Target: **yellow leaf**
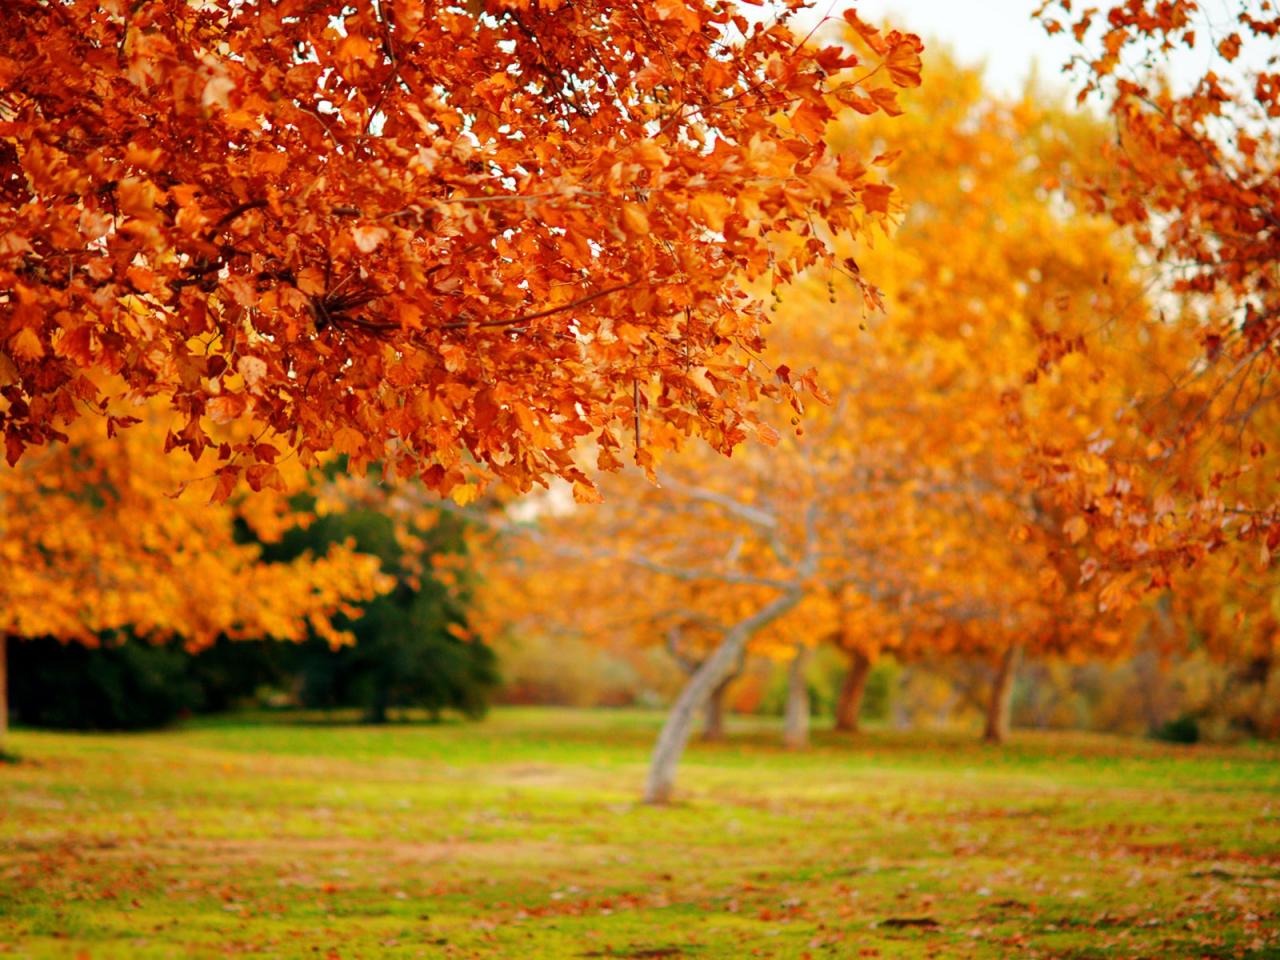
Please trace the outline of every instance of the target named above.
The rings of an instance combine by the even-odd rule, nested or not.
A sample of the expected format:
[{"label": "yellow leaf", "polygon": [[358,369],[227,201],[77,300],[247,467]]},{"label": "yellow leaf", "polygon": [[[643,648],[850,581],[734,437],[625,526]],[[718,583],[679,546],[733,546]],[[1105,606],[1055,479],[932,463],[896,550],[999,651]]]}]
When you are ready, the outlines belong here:
[{"label": "yellow leaf", "polygon": [[626,231],[635,236],[643,236],[648,234],[650,230],[649,219],[643,207],[636,203],[628,201],[622,205],[622,222]]},{"label": "yellow leaf", "polygon": [[588,482],[578,481],[573,484],[573,496],[575,501],[579,503],[600,503],[604,501],[602,496],[596,487]]},{"label": "yellow leaf", "polygon": [[16,358],[26,360],[32,360],[40,358],[44,353],[44,348],[37,334],[30,327],[24,327],[10,338],[10,352]]},{"label": "yellow leaf", "polygon": [[660,170],[666,167],[670,161],[670,157],[660,145],[652,140],[642,140],[635,145],[634,150],[637,159],[641,165],[652,171]]},{"label": "yellow leaf", "polygon": [[1086,520],[1080,516],[1075,516],[1066,522],[1063,527],[1064,532],[1071,543],[1078,543],[1084,538],[1088,531],[1088,525]]},{"label": "yellow leaf", "polygon": [[353,456],[359,455],[365,446],[365,438],[360,432],[350,427],[342,427],[333,434],[333,450]]},{"label": "yellow leaf", "polygon": [[823,104],[817,104],[806,101],[799,106],[790,117],[792,127],[796,132],[812,143],[816,143],[821,140],[825,132],[827,120],[832,116],[832,111]]},{"label": "yellow leaf", "polygon": [[465,506],[473,502],[477,499],[479,491],[477,485],[469,483],[454,486],[450,491],[449,496],[458,506]]},{"label": "yellow leaf", "polygon": [[716,193],[701,193],[694,198],[689,207],[691,214],[701,220],[712,230],[718,232],[723,230],[725,219],[730,210],[729,202],[723,195]]}]

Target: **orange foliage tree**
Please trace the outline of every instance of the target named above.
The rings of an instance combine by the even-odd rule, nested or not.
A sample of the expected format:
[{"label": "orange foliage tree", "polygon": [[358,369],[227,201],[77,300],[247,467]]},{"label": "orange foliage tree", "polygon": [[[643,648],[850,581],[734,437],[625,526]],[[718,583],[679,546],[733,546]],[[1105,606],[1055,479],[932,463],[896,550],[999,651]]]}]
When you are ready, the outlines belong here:
[{"label": "orange foliage tree", "polygon": [[[1149,315],[1132,247],[1114,225],[1082,204],[1079,186],[1090,174],[1102,128],[1086,117],[1073,116],[1033,89],[1011,101],[984,92],[980,74],[939,56],[928,63],[926,84],[905,101],[906,115],[892,122],[838,125],[829,138],[836,150],[861,150],[866,137],[899,156],[892,173],[908,206],[890,242],[852,251],[864,270],[882,280],[886,313],[867,317],[863,336],[848,321],[822,329],[813,354],[823,381],[848,408],[832,442],[850,445],[847,477],[872,532],[860,546],[878,571],[890,560],[911,573],[890,586],[878,609],[852,586],[829,598],[828,630],[851,660],[840,722],[847,727],[871,658],[886,648],[907,659],[956,653],[993,659],[995,666],[986,735],[996,741],[1006,734],[1011,677],[1022,648],[1044,655],[1120,654],[1127,634],[1119,623],[1098,613],[1097,583],[1085,565],[1077,525],[1045,497],[1028,466],[1046,438],[1087,451],[1100,423],[1122,408],[1135,387],[1165,380],[1145,349],[1165,351],[1170,339],[1138,326]],[[1100,310],[1127,319],[1096,344],[1097,355],[1077,354],[1057,365],[1050,361],[1079,341]],[[793,311],[812,319],[827,310],[814,283]]]},{"label": "orange foliage tree", "polygon": [[[573,449],[590,437],[607,467],[641,415],[727,451],[742,438],[758,396],[790,397],[791,385],[752,360],[766,319],[746,282],[767,275],[783,281],[830,256],[826,233],[863,230],[884,216],[890,191],[854,156],[832,157],[820,136],[824,121],[843,106],[867,114],[894,109],[895,88],[918,83],[918,39],[874,32],[873,57],[862,62],[845,47],[807,45],[788,29],[794,11],[754,24],[723,0],[477,0],[453,7],[414,0],[231,3],[14,0],[0,25],[0,418],[9,460],[62,435],[87,405],[107,407],[114,396],[159,397],[177,414],[165,446],[218,455],[216,499],[226,498],[243,478],[256,488],[279,483],[272,466],[283,444],[310,466],[326,450],[467,499],[494,473],[520,491],[552,475],[568,479],[585,498],[594,494]],[[243,421],[255,426],[237,442],[214,444],[210,426]],[[96,374],[105,369],[121,386],[110,394]]]},{"label": "orange foliage tree", "polygon": [[1280,351],[1280,59],[1276,55],[1280,13],[1271,0],[1240,0],[1208,6],[1191,0],[1128,0],[1079,9],[1064,0],[1046,0],[1038,12],[1050,32],[1072,31],[1082,50],[1072,64],[1082,82],[1081,101],[1098,92],[1114,120],[1115,135],[1104,147],[1109,169],[1090,184],[1091,204],[1125,226],[1152,252],[1170,323],[1197,346],[1168,367],[1166,383],[1133,395],[1121,426],[1144,434],[1145,445],[1120,457],[1113,450],[1087,470],[1050,450],[1048,495],[1093,535],[1095,561],[1132,596],[1147,588],[1166,588],[1178,569],[1195,565],[1224,547],[1244,541],[1265,571],[1280,540],[1273,380]]},{"label": "orange foliage tree", "polygon": [[[259,539],[270,542],[297,520],[282,494],[267,494],[210,506],[193,497],[173,497],[183,480],[182,462],[163,455],[161,419],[151,409],[138,426],[111,439],[94,417],[71,424],[67,441],[31,451],[16,468],[0,469],[0,501],[5,509],[0,524],[0,734],[7,716],[3,670],[5,638],[45,636],[94,645],[118,630],[158,641],[177,636],[195,650],[223,636],[235,639],[275,638],[297,642],[315,634],[337,645],[349,638],[331,622],[336,614],[355,614],[353,604],[389,589],[392,583],[380,572],[378,559],[338,545],[321,557],[305,556],[289,563],[262,563],[259,546],[241,542],[234,531],[237,521],[248,525]],[[296,463],[282,469],[282,486],[297,491],[307,478]]]},{"label": "orange foliage tree", "polygon": [[[882,281],[887,312],[866,313],[859,301],[840,303],[838,276],[814,270],[779,303],[773,347],[791,363],[813,364],[831,399],[792,424],[803,437],[757,431],[766,444],[743,444],[729,462],[685,452],[665,456],[658,468],[659,490],[627,475],[608,481],[606,503],[591,512],[543,520],[540,535],[555,556],[590,560],[585,593],[631,619],[636,636],[658,643],[673,625],[701,636],[700,664],[663,730],[649,778],[648,799],[661,800],[670,794],[674,766],[694,713],[717,690],[746,645],[793,658],[791,690],[801,692],[808,649],[830,638],[852,655],[851,671],[862,671],[882,648],[907,656],[980,655],[999,661],[989,736],[1003,737],[1012,669],[1023,646],[1042,654],[1122,651],[1124,632],[1097,616],[1096,585],[1083,563],[1076,524],[1046,501],[1025,464],[1041,440],[1022,427],[1029,418],[1053,431],[1060,442],[1087,445],[1096,421],[1122,404],[1127,382],[1155,375],[1146,362],[1117,363],[1115,377],[1099,379],[1092,355],[1050,365],[1045,342],[1074,340],[1098,309],[1145,311],[1131,252],[1108,219],[1083,213],[1063,185],[1080,177],[1071,158],[1098,130],[1032,99],[1004,103],[984,93],[978,73],[937,59],[901,118],[867,123],[840,116],[827,133],[835,151],[858,155],[874,140],[887,155],[902,150],[893,175],[905,198],[890,243],[841,246],[842,261]],[[797,695],[787,723],[788,741],[803,743],[803,700]],[[1134,354],[1128,342],[1104,345],[1102,356]],[[654,431],[653,448],[674,447]],[[564,582],[565,564],[546,572]]]}]

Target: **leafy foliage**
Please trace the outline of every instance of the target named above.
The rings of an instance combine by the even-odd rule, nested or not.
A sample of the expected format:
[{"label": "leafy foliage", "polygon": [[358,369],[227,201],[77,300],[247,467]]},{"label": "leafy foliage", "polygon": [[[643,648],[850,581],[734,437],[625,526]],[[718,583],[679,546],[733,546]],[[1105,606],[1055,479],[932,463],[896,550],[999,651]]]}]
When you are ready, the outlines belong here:
[{"label": "leafy foliage", "polygon": [[[857,156],[831,157],[821,133],[836,108],[897,112],[895,89],[919,83],[919,40],[847,19],[869,39],[866,62],[842,46],[812,47],[790,32],[791,10],[769,23],[752,23],[724,0],[585,0],[573,3],[488,0],[434,10],[413,2],[146,3],[17,1],[4,19],[0,63],[0,301],[0,422],[11,464],[29,447],[59,438],[88,405],[107,410],[114,398],[158,398],[175,416],[164,447],[217,455],[215,499],[224,500],[242,479],[255,490],[281,485],[277,462],[292,449],[306,467],[331,450],[467,500],[491,472],[521,491],[551,475],[569,479],[583,498],[595,495],[573,452],[586,437],[600,445],[599,467],[616,468],[623,439],[641,421],[704,437],[726,453],[742,438],[752,402],[762,395],[796,399],[788,379],[755,362],[766,320],[750,280],[786,281],[814,262],[833,263],[828,234],[866,231],[884,219],[890,192]],[[214,427],[235,422],[252,428],[221,442]],[[639,434],[634,458],[647,460]]]},{"label": "leafy foliage", "polygon": [[[217,638],[302,640],[315,631],[336,644],[346,639],[331,621],[352,601],[371,597],[390,586],[374,558],[360,555],[343,544],[334,544],[320,554],[299,554],[286,563],[264,563],[261,547],[238,541],[237,525],[248,525],[264,540],[275,539],[300,519],[284,497],[273,492],[231,504],[207,505],[192,497],[174,497],[186,478],[179,463],[159,451],[164,428],[155,409],[137,408],[141,422],[114,438],[105,434],[97,417],[72,424],[67,441],[36,450],[16,468],[0,470],[0,492],[5,504],[0,562],[3,578],[0,631],[14,636],[49,636],[96,645],[100,636],[121,630],[148,640],[180,636],[193,649],[211,645]],[[282,477],[291,489],[303,489],[308,479],[295,463]]]},{"label": "leafy foliage", "polygon": [[[1225,568],[1255,557],[1256,581],[1270,581],[1271,553],[1280,542],[1276,493],[1275,412],[1271,387],[1280,341],[1280,290],[1275,277],[1280,258],[1280,76],[1276,51],[1280,15],[1271,0],[1237,0],[1216,6],[1188,0],[1126,0],[1087,8],[1046,0],[1038,11],[1050,33],[1071,30],[1081,49],[1074,62],[1082,101],[1096,91],[1114,120],[1115,136],[1102,146],[1107,168],[1089,182],[1089,205],[1124,226],[1149,250],[1160,269],[1152,284],[1166,294],[1160,318],[1195,345],[1162,359],[1166,382],[1132,394],[1121,426],[1142,433],[1146,445],[1112,451],[1085,467],[1059,448],[1045,450],[1051,495],[1064,509],[1074,509],[1078,534],[1092,534],[1095,564],[1113,579],[1115,600],[1171,585],[1179,570],[1201,564],[1214,567],[1217,552],[1230,553]],[[1174,56],[1193,66],[1190,82],[1174,84],[1165,68]],[[1099,325],[1125,319],[1099,313]],[[1225,574],[1222,569],[1207,574],[1218,583]]]},{"label": "leafy foliage", "polygon": [[171,645],[157,645],[141,641],[109,642],[94,648],[42,638],[9,646],[9,670],[20,681],[13,685],[11,704],[16,721],[29,725],[61,729],[145,729],[163,726],[199,702],[199,689],[188,674],[189,654]]},{"label": "leafy foliage", "polygon": [[470,590],[461,520],[451,515],[430,514],[430,527],[400,525],[393,517],[364,507],[322,515],[304,529],[294,529],[266,551],[269,557],[285,559],[323,550],[335,543],[353,543],[360,553],[380,558],[383,574],[394,579],[394,588],[349,612],[347,623],[356,643],[335,649],[320,637],[304,645],[293,661],[302,681],[300,695],[303,705],[326,707],[356,705],[363,707],[372,721],[385,722],[390,707],[422,707],[434,713],[453,708],[473,718],[483,715],[498,678],[495,655],[486,644],[472,637],[466,625]]},{"label": "leafy foliage", "polygon": [[752,623],[749,650],[782,661],[824,642],[872,659],[889,650],[908,661],[960,654],[995,659],[1017,644],[1042,654],[1118,656],[1134,634],[1114,609],[1099,612],[1100,585],[1089,577],[1071,515],[1045,496],[1029,467],[1047,434],[1064,446],[1087,449],[1097,422],[1123,406],[1128,391],[1160,377],[1147,363],[1128,359],[1108,379],[1095,375],[1103,361],[1133,355],[1132,328],[1122,327],[1091,356],[1051,362],[1046,342],[1074,342],[1102,309],[1142,319],[1148,306],[1134,270],[1137,252],[1113,223],[1082,208],[1075,186],[1084,177],[1101,129],[1034,93],[1004,101],[984,90],[980,74],[935,54],[900,117],[867,119],[846,110],[827,129],[833,153],[856,157],[875,147],[912,204],[897,210],[889,242],[838,241],[839,252],[883,282],[884,311],[842,296],[831,276],[816,268],[777,298],[773,349],[789,362],[814,367],[825,398],[782,431],[769,426],[727,460],[676,447],[676,439],[651,430],[653,448],[663,452],[656,488],[637,470],[601,481],[607,502],[582,511],[548,497],[533,502],[536,527],[508,557],[507,572],[488,579],[496,598],[483,602],[500,619],[559,623],[600,637],[668,647],[683,660],[705,664],[741,624]]}]

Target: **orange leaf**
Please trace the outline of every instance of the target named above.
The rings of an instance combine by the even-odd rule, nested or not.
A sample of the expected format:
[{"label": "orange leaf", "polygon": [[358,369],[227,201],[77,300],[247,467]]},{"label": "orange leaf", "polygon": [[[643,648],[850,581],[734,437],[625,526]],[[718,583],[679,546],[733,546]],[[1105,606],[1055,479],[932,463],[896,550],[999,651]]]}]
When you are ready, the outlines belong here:
[{"label": "orange leaf", "polygon": [[627,232],[635,236],[643,236],[648,234],[650,230],[649,218],[643,207],[634,202],[628,201],[622,204],[622,219],[623,225]]},{"label": "orange leaf", "polygon": [[1080,542],[1086,535],[1088,531],[1088,524],[1084,517],[1080,516],[1075,516],[1066,522],[1063,527],[1063,531],[1066,535],[1069,541],[1074,544]]},{"label": "orange leaf", "polygon": [[10,353],[16,358],[26,360],[38,359],[44,355],[44,347],[35,331],[27,327],[23,327],[9,339]]}]

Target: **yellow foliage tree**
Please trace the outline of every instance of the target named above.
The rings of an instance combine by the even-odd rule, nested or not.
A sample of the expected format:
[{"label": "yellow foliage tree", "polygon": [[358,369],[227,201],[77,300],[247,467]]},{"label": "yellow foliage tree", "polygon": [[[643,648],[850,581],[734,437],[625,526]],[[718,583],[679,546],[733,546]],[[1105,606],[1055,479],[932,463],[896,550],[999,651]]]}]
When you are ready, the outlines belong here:
[{"label": "yellow foliage tree", "polygon": [[[793,660],[786,737],[794,745],[804,740],[803,669],[811,646],[830,638],[855,655],[854,671],[884,648],[912,656],[964,653],[997,661],[988,736],[1004,736],[1011,675],[1020,651],[1113,653],[1123,649],[1121,624],[1101,615],[1071,515],[1044,495],[1027,468],[1046,432],[1086,449],[1096,424],[1122,404],[1130,380],[1157,375],[1135,361],[1102,379],[1087,354],[1054,363],[1097,314],[1147,310],[1130,249],[1110,221],[1081,211],[1071,189],[1098,130],[1033,93],[1008,103],[985,93],[978,73],[934,56],[923,87],[904,100],[904,115],[882,123],[838,116],[825,133],[837,154],[876,154],[902,188],[891,244],[837,240],[843,271],[879,280],[886,310],[868,313],[838,273],[809,274],[776,307],[775,352],[754,359],[777,378],[829,396],[782,436],[766,425],[726,463],[689,450],[676,457],[661,425],[641,422],[646,450],[657,462],[655,487],[637,473],[605,483],[606,504],[591,512],[541,518],[537,538],[553,557],[530,575],[581,580],[590,602],[627,610],[636,634],[656,644],[675,625],[701,637],[700,664],[670,715],[655,752],[646,796],[665,801],[692,719],[723,682],[747,644]],[[1119,355],[1135,345],[1118,341],[1105,347]]]},{"label": "yellow foliage tree", "polygon": [[[90,416],[71,424],[67,441],[32,450],[17,466],[0,468],[0,500],[4,505],[0,542],[0,665],[5,638],[45,636],[94,645],[116,630],[155,640],[179,636],[192,649],[208,645],[221,635],[236,639],[269,637],[297,642],[314,633],[337,645],[348,638],[333,625],[334,614],[355,612],[352,604],[390,588],[377,559],[338,545],[321,557],[308,556],[290,563],[262,563],[258,546],[236,538],[237,520],[265,541],[275,539],[285,527],[307,518],[293,514],[285,494],[303,487],[307,474],[293,461],[273,467],[278,487],[230,503],[206,504],[217,478],[197,482],[183,495],[178,495],[190,468],[163,454],[164,423],[153,408],[143,408],[138,425],[109,438],[110,421]],[[5,720],[4,677],[0,672],[0,734]]]}]

